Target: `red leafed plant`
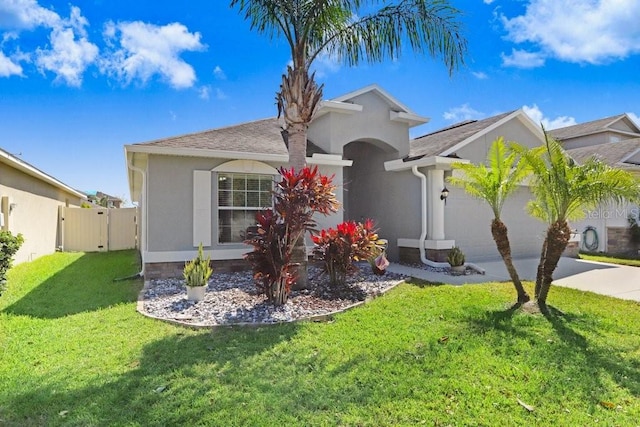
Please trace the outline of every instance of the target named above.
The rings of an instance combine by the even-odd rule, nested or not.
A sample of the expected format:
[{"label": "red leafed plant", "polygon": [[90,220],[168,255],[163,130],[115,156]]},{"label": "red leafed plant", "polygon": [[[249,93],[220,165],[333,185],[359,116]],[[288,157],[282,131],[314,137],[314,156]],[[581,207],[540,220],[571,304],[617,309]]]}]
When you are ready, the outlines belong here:
[{"label": "red leafed plant", "polygon": [[287,169],[283,167],[279,171],[282,179],[275,184],[273,195],[273,209],[263,210],[256,215],[258,230],[254,237],[244,242],[253,246],[254,250],[244,256],[251,263],[258,290],[266,295],[269,301],[275,305],[286,304],[292,285],[295,281],[295,268],[298,264],[292,262],[292,254],[297,240],[303,238],[306,231],[315,231],[316,223],[313,217],[315,213],[326,215],[336,212],[339,205],[334,192],[336,187],[332,182],[333,178],[320,174],[316,167],[306,167],[296,173],[293,168]]},{"label": "red leafed plant", "polygon": [[323,230],[312,238],[315,245],[314,252],[315,258],[322,261],[324,265],[324,270],[329,276],[332,285],[344,285],[347,275],[355,273],[358,269],[354,262],[362,260],[368,260],[380,254],[379,239],[372,220],[368,219],[363,223],[357,223],[353,221],[342,222],[335,227]]}]

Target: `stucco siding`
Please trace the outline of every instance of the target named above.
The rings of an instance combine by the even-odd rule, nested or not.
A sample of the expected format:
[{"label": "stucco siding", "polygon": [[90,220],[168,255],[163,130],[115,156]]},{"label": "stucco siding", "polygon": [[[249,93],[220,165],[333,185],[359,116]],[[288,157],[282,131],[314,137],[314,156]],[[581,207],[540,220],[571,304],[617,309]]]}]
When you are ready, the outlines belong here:
[{"label": "stucco siding", "polygon": [[493,141],[500,137],[504,138],[505,142],[516,142],[527,147],[533,147],[541,145],[542,141],[533,134],[520,120],[511,120],[498,128],[485,134],[459,150],[455,153],[461,158],[470,160],[473,163],[481,163],[486,162],[487,153]]},{"label": "stucco siding", "polygon": [[621,140],[629,138],[629,136],[624,135],[614,132],[602,132],[596,134],[583,136],[576,138],[566,140],[562,142],[562,146],[567,150],[577,148],[590,146],[613,142],[610,140],[613,136],[617,137]]},{"label": "stucco siding", "polygon": [[[205,158],[149,155],[147,182],[148,189],[147,208],[147,228],[148,232],[147,251],[152,252],[185,253],[184,260],[194,252],[193,234],[194,208],[193,171],[209,171],[229,161],[228,159],[209,159]],[[211,204],[211,246],[206,249],[217,251],[239,249],[249,249],[249,247],[240,243],[232,243],[220,244],[218,234],[217,183],[216,172],[211,172]],[[324,174],[335,175],[335,182],[338,186],[337,195],[338,200],[342,201],[342,167],[319,166],[319,171]],[[320,215],[316,218],[319,228],[334,226],[342,220],[342,208],[338,213],[329,217],[324,217]],[[281,164],[264,162],[275,168],[280,168]]]},{"label": "stucco siding", "polygon": [[43,255],[54,253],[60,242],[59,217],[59,206],[79,206],[81,201],[78,196],[66,192],[54,186],[4,164],[0,163],[0,197],[8,197],[9,202],[15,204],[14,210],[8,216],[8,229],[14,234],[20,233],[24,236],[25,242],[15,256],[16,263],[32,260]]},{"label": "stucco siding", "polygon": [[[500,258],[492,237],[490,228],[493,217],[493,213],[486,203],[470,197],[462,189],[449,187],[450,192],[445,211],[445,235],[447,239],[453,239],[466,255],[469,262]],[[546,226],[541,222],[531,217],[525,210],[525,206],[530,197],[530,191],[525,187],[521,187],[505,204],[502,214],[502,219],[508,228],[509,238],[513,257],[538,256],[540,252]]]},{"label": "stucco siding", "polygon": [[348,202],[347,219],[360,221],[369,217],[375,221],[379,229],[380,237],[389,240],[388,254],[390,259],[398,260],[397,238],[418,238],[420,234],[420,181],[409,172],[388,172],[384,170],[384,162],[395,158],[393,153],[387,153],[374,145],[364,142],[353,142],[346,147],[345,156],[354,160],[354,165],[345,171],[345,184],[346,198]]},{"label": "stucco siding", "polygon": [[398,151],[396,158],[406,156],[409,150],[408,142],[409,136],[407,123],[390,121],[390,108],[387,102],[375,94],[369,92],[354,98],[352,102],[363,106],[363,111],[350,114],[345,114],[332,112],[320,117],[312,122],[309,129],[309,139],[329,153],[341,155],[344,151],[344,146],[353,141],[361,140],[382,141],[390,145],[390,150]]}]

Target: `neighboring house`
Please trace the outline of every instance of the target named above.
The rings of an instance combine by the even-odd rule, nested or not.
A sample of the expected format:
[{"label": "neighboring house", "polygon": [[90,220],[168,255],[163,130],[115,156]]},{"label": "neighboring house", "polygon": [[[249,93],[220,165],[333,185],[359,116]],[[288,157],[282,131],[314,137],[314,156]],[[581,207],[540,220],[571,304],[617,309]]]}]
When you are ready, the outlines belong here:
[{"label": "neighboring house", "polygon": [[[388,253],[392,260],[442,261],[454,243],[462,247],[470,261],[498,257],[490,234],[491,210],[481,202],[471,199],[460,190],[451,188],[447,201],[440,198],[455,161],[484,162],[491,142],[500,136],[532,147],[545,141],[541,129],[521,110],[478,121],[470,121],[412,140],[408,134],[412,127],[426,123],[428,119],[418,115],[378,86],[372,85],[323,103],[309,129],[307,163],[318,167],[322,173],[335,176],[338,199],[344,204],[340,212],[328,218],[318,218],[320,227],[333,226],[346,219],[361,220],[369,217],[375,220],[382,236],[390,241]],[[201,242],[219,268],[233,268],[250,248],[242,243],[254,225],[256,210],[271,205],[270,190],[279,168],[288,162],[286,135],[279,120],[272,118],[207,131],[125,146],[131,199],[141,207],[141,252],[145,277],[179,276],[185,261],[193,257]],[[510,236],[515,255],[538,255],[545,225],[530,218],[523,208],[530,195],[525,186],[505,207],[504,217],[512,232]]]},{"label": "neighboring house", "polygon": [[[578,163],[582,163],[591,158],[597,158],[610,166],[628,171],[640,178],[640,129],[626,113],[620,115],[554,130],[549,133],[554,137],[559,140],[570,156]],[[602,206],[586,213],[586,219],[570,225],[582,235],[581,249],[614,253],[621,253],[630,251],[632,247],[629,242],[628,225],[628,217],[632,216],[638,219],[640,215],[640,208],[636,205],[626,203],[620,206]]]},{"label": "neighboring house", "polygon": [[122,199],[109,195],[100,191],[85,191],[88,201],[97,207],[112,208],[121,208],[122,203],[123,203]]},{"label": "neighboring house", "polygon": [[21,248],[17,253],[15,259],[17,263],[31,260],[43,255],[54,253],[60,244],[59,215],[59,206],[79,206],[84,198],[84,194],[72,188],[17,157],[5,151],[0,148],[0,225],[4,230],[8,230],[14,234],[22,233],[25,240]]}]

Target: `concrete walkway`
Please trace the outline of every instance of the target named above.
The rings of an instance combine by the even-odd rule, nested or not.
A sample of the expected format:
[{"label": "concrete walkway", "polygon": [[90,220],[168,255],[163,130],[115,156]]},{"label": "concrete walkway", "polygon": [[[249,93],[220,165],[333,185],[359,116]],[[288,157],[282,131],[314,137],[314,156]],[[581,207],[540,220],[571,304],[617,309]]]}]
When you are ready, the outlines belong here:
[{"label": "concrete walkway", "polygon": [[[554,285],[562,286],[630,300],[640,301],[640,268],[595,262],[562,257],[554,274]],[[474,263],[479,267],[485,270],[485,275],[476,274],[461,276],[454,276],[444,273],[437,273],[418,268],[413,268],[393,263],[388,267],[389,271],[406,275],[429,281],[458,285],[470,283],[481,283],[493,281],[509,281],[510,279],[502,260]],[[522,280],[535,280],[539,258],[522,258],[513,261]]]}]

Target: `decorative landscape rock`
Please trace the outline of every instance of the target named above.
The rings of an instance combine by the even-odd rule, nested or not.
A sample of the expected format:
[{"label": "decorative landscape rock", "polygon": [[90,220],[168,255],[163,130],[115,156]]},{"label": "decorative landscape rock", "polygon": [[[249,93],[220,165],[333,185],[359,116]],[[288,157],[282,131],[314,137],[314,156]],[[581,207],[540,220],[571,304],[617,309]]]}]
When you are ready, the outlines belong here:
[{"label": "decorative landscape rock", "polygon": [[345,287],[330,287],[328,278],[317,267],[309,267],[309,278],[313,286],[309,289],[292,292],[288,301],[285,305],[278,307],[268,303],[264,295],[258,294],[250,272],[230,273],[218,273],[209,282],[204,300],[197,302],[188,301],[182,281],[178,279],[156,280],[150,282],[141,293],[141,312],[152,317],[180,322],[187,325],[208,326],[242,324],[268,324],[306,319],[328,315],[340,311],[381,294],[405,280],[403,276],[387,272],[386,276],[375,276],[366,265],[359,273],[348,278]]}]

